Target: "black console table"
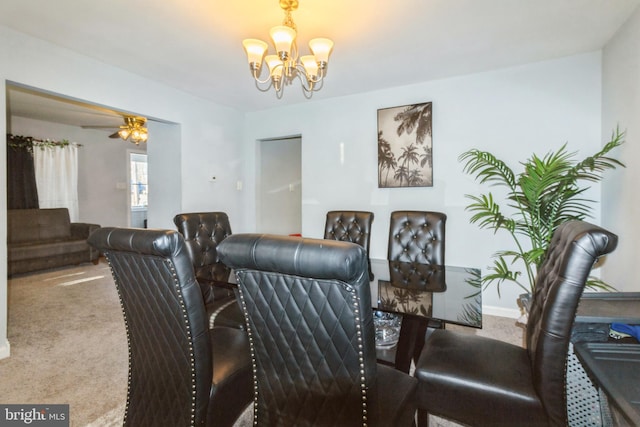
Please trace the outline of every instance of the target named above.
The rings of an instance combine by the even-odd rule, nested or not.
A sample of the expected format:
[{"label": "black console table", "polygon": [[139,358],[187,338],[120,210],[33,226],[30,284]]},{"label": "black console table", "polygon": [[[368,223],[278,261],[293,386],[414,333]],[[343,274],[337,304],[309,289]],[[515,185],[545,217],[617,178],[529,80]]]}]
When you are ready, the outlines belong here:
[{"label": "black console table", "polygon": [[591,378],[605,393],[611,409],[612,420],[615,426],[640,426],[640,344],[595,343],[583,342],[574,345],[574,352]]},{"label": "black console table", "polygon": [[[610,405],[604,389],[576,354],[578,346],[606,345],[613,346],[623,345],[618,342],[609,342],[609,325],[613,322],[633,324],[640,324],[640,293],[620,292],[585,292],[580,300],[571,339],[572,345],[568,356],[567,393],[568,410],[572,427],[611,427],[616,407]],[[628,425],[623,423],[613,425]]]}]

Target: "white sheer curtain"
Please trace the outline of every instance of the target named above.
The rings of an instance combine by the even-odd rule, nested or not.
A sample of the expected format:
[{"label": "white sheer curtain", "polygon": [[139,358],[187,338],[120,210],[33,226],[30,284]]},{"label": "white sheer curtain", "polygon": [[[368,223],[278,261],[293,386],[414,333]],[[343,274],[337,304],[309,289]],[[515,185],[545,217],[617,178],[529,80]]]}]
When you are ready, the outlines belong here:
[{"label": "white sheer curtain", "polygon": [[78,148],[76,144],[71,144],[64,146],[39,146],[35,145],[33,150],[37,190],[40,208],[51,208],[64,207],[68,208],[71,222],[77,222],[79,217],[77,183],[78,179]]}]

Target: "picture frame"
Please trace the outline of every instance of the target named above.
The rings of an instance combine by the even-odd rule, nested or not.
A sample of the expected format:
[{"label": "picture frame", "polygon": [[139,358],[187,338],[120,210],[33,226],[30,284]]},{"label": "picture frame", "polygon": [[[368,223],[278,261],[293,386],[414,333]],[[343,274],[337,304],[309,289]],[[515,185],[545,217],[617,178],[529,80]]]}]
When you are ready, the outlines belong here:
[{"label": "picture frame", "polygon": [[433,187],[432,102],[419,103],[381,109],[377,109],[378,145],[378,188],[419,187]]}]

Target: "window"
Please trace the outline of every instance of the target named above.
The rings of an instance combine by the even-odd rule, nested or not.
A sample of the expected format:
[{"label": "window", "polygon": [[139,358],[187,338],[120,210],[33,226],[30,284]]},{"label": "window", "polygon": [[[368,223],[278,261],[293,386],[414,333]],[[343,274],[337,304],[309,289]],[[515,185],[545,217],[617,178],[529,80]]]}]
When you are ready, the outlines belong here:
[{"label": "window", "polygon": [[141,208],[147,208],[148,204],[148,186],[147,163],[147,154],[131,153],[130,155],[131,199],[131,205],[132,209]]}]

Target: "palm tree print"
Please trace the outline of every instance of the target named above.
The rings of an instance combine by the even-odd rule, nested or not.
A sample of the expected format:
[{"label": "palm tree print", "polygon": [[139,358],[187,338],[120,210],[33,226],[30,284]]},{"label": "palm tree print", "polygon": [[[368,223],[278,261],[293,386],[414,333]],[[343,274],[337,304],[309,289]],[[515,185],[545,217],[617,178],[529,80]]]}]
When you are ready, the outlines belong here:
[{"label": "palm tree print", "polygon": [[382,132],[378,132],[378,180],[379,184],[383,180],[382,175],[385,170],[386,170],[385,180],[389,181],[388,180],[388,175],[390,171],[396,168],[397,164],[394,154],[391,150],[391,146],[389,142],[382,137]]},{"label": "palm tree print", "polygon": [[378,180],[380,188],[401,187],[417,187],[432,186],[433,179],[432,138],[432,103],[423,103],[378,110]]}]

